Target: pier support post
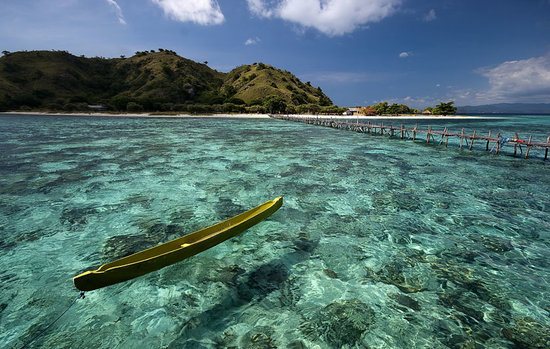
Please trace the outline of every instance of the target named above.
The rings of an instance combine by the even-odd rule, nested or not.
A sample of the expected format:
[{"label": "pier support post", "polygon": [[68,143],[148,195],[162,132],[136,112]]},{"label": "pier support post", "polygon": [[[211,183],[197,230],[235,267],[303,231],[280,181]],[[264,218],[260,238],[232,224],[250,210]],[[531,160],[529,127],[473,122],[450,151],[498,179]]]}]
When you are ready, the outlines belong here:
[{"label": "pier support post", "polygon": [[489,149],[489,144],[491,136],[491,130],[489,130],[488,138],[487,140],[486,147],[486,151],[490,150]]},{"label": "pier support post", "polygon": [[431,143],[430,142],[430,139],[432,128],[431,126],[428,127],[427,138],[427,144]]},{"label": "pier support post", "polygon": [[[519,137],[516,131],[515,133],[515,138],[514,151],[514,155],[515,157],[517,153],[518,143]],[[520,150],[521,152],[521,148],[520,146]]]},{"label": "pier support post", "polygon": [[413,140],[414,142],[416,138],[417,124],[416,124],[413,130]]},{"label": "pier support post", "polygon": [[545,156],[544,160],[547,160],[548,156],[550,141],[550,136],[548,136],[546,142],[547,144],[545,152]]},{"label": "pier support post", "polygon": [[463,142],[464,136],[464,129],[462,129],[460,137],[460,144],[459,148],[462,149]]},{"label": "pier support post", "polygon": [[528,141],[526,155],[525,154],[525,159],[527,159],[529,154],[529,152],[531,148],[531,146],[532,136],[530,136]]},{"label": "pier support post", "polygon": [[473,146],[474,141],[476,136],[476,130],[474,130],[473,135],[471,139],[469,150],[471,151]]},{"label": "pier support post", "polygon": [[401,139],[405,138],[404,137],[404,126],[402,123],[401,128]]}]

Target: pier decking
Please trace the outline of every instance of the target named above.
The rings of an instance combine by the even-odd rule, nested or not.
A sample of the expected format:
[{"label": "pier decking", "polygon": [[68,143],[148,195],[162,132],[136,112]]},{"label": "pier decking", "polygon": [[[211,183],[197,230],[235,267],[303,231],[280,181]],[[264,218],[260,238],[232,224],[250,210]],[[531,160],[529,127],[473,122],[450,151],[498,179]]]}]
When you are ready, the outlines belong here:
[{"label": "pier decking", "polygon": [[[517,133],[512,137],[503,137],[499,132],[495,137],[489,130],[487,135],[482,135],[474,131],[473,134],[466,134],[462,128],[461,132],[450,132],[446,126],[443,131],[433,130],[431,126],[426,129],[418,128],[418,124],[411,128],[405,127],[403,124],[399,127],[395,127],[393,124],[389,125],[380,124],[353,122],[341,120],[314,118],[316,117],[297,117],[289,115],[270,115],[271,118],[305,123],[307,124],[346,130],[362,133],[385,135],[402,139],[413,139],[411,140],[424,139],[416,136],[419,134],[424,134],[428,144],[432,142],[442,146],[443,142],[447,148],[449,137],[456,137],[460,139],[459,148],[468,147],[469,151],[473,149],[474,142],[477,140],[485,142],[485,150],[495,154],[499,154],[503,146],[509,143],[514,146],[514,151],[513,155],[516,156],[519,149],[521,155],[527,159],[532,148],[540,148],[544,150],[544,160],[547,160],[550,147],[550,136],[546,138],[546,142],[533,141],[532,136],[525,140],[519,138]],[[440,136],[441,138],[438,142],[435,138]],[[526,147],[525,154],[522,147]]]}]

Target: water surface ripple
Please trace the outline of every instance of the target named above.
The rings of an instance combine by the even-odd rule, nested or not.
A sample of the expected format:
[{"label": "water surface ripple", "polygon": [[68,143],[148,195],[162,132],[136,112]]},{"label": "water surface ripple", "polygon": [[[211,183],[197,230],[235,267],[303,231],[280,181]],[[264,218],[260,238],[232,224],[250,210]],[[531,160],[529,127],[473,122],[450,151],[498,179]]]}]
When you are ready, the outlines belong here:
[{"label": "water surface ripple", "polygon": [[[539,159],[526,160],[510,157],[510,148],[500,157],[483,152],[484,144],[473,152],[451,145],[447,148],[269,119],[131,118],[0,115],[0,347],[20,347],[66,308],[77,293],[70,279],[79,272],[212,224],[280,195],[286,199],[282,208],[269,219],[230,240],[185,261],[131,281],[90,292],[35,343],[51,348],[212,348],[216,347],[293,348],[475,348],[543,347],[550,342],[550,219],[550,162]],[[506,132],[545,139],[550,129],[550,116],[509,116],[500,118],[431,122],[432,126],[454,130]]]}]

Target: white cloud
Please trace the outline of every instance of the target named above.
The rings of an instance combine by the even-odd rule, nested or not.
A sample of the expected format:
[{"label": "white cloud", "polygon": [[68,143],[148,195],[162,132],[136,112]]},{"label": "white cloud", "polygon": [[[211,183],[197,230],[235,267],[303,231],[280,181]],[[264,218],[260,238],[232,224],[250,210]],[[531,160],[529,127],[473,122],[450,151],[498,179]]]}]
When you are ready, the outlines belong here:
[{"label": "white cloud", "polygon": [[260,16],[261,17],[266,17],[268,18],[274,15],[275,10],[273,9],[277,7],[272,1],[270,5],[266,5],[266,0],[246,0],[248,4],[249,10],[256,15]]},{"label": "white cloud", "polygon": [[488,79],[490,88],[486,90],[481,90],[473,88],[459,88],[452,86],[443,87],[438,82],[435,86],[442,92],[435,95],[429,96],[395,99],[409,102],[413,105],[424,107],[433,106],[442,101],[456,101],[455,105],[477,105],[499,103],[547,103],[550,99],[550,54],[545,56],[505,62],[495,67],[479,69],[475,71]]},{"label": "white cloud", "polygon": [[224,23],[225,18],[217,1],[213,0],[151,0],[152,2],[160,7],[168,17],[177,21],[186,22],[193,22],[202,25],[214,25]]},{"label": "white cloud", "polygon": [[121,24],[127,24],[125,20],[121,9],[117,2],[114,0],[107,0],[108,3],[113,6],[117,15],[118,19]]},{"label": "white cloud", "polygon": [[395,13],[402,0],[247,0],[250,11],[256,15],[267,18],[276,17],[297,24],[306,28],[314,28],[329,36],[337,36],[352,32],[368,23],[377,22]]},{"label": "white cloud", "polygon": [[246,40],[245,45],[247,46],[257,44],[262,40],[258,37],[254,37],[256,38],[250,38]]},{"label": "white cloud", "polygon": [[410,53],[408,52],[401,52],[399,55],[400,58],[404,58],[409,57]]},{"label": "white cloud", "polygon": [[491,88],[489,91],[478,94],[481,98],[491,99],[496,101],[503,100],[514,102],[537,102],[548,101],[550,98],[550,55],[540,57],[536,57],[523,60],[509,61],[503,63],[493,68],[480,70],[477,72],[488,78]]},{"label": "white cloud", "polygon": [[424,21],[429,22],[435,20],[437,18],[436,13],[434,9],[432,9],[423,17]]}]

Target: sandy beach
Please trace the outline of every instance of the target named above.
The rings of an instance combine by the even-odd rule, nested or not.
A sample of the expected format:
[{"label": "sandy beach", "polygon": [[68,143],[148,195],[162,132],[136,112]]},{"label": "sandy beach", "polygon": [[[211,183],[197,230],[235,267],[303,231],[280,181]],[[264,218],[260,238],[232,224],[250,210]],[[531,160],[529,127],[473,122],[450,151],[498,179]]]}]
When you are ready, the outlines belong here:
[{"label": "sandy beach", "polygon": [[0,112],[0,114],[13,115],[41,115],[64,116],[97,116],[120,117],[135,117],[158,118],[248,118],[269,118],[269,115],[265,114],[171,114],[149,113],[85,113],[81,112],[69,113],[31,112],[21,112],[15,111],[13,112]]},{"label": "sandy beach", "polygon": [[295,117],[311,118],[332,119],[357,119],[361,120],[372,119],[473,119],[484,118],[479,116],[455,115],[422,115],[409,114],[405,115],[391,116],[386,115],[380,116],[354,116],[332,115],[292,115]]},{"label": "sandy beach", "polygon": [[[159,118],[243,118],[247,119],[262,118],[262,119],[269,118],[269,114],[172,114],[150,113],[60,113],[38,112],[23,112],[15,111],[13,112],[4,112],[0,114],[17,115],[46,115],[59,116],[63,115],[68,116],[97,116],[120,117],[136,117]],[[293,115],[294,117],[307,118],[336,119],[356,119],[360,120],[377,119],[462,119],[478,119],[484,117],[478,116],[456,115],[409,115],[387,116],[354,116],[332,115]]]}]

